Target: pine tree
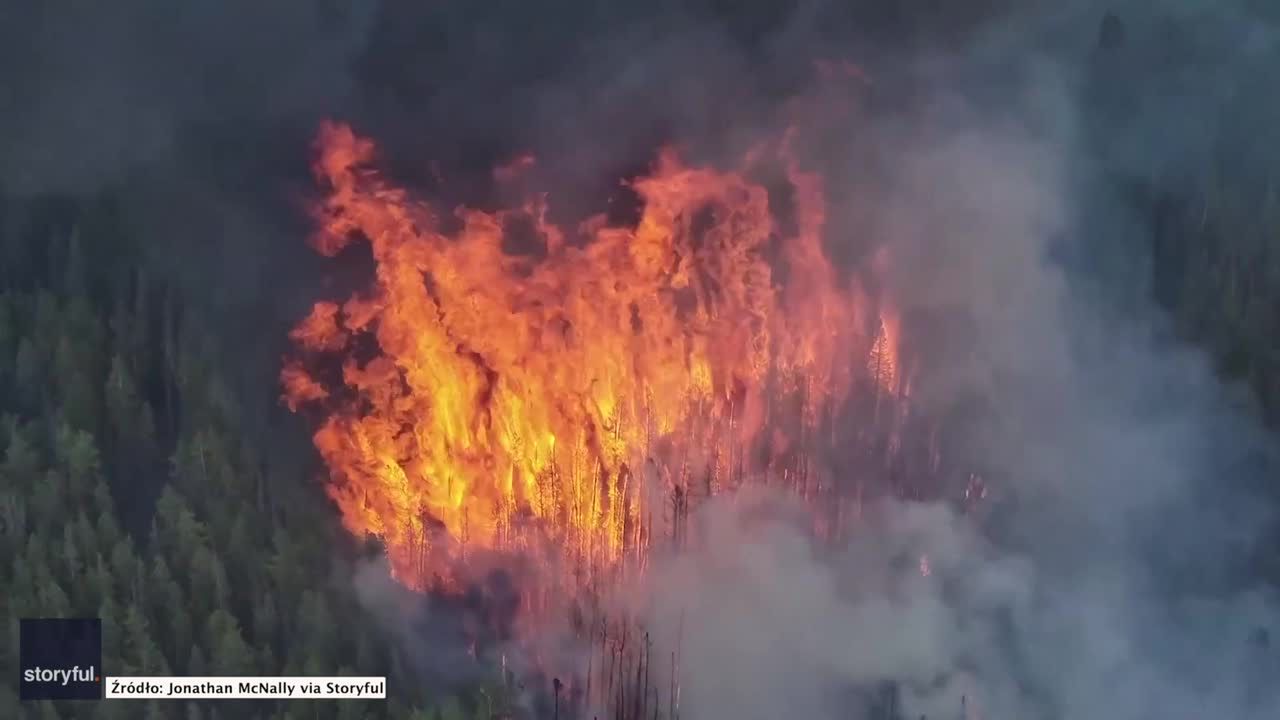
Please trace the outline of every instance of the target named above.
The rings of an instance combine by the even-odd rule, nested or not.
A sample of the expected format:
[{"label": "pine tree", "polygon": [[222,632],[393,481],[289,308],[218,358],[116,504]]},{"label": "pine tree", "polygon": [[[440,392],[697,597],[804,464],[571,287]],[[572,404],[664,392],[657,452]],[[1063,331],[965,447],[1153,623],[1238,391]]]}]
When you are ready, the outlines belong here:
[{"label": "pine tree", "polygon": [[186,667],[186,674],[189,676],[206,676],[208,669],[207,662],[199,644],[192,643]]},{"label": "pine tree", "polygon": [[99,402],[97,385],[80,360],[82,348],[77,347],[69,336],[63,336],[58,343],[54,362],[57,391],[62,417],[65,422],[76,429],[87,431],[95,431],[99,424]]},{"label": "pine tree", "polygon": [[[240,398],[220,370],[218,342],[170,285],[155,293],[146,288],[148,273],[113,251],[106,265],[89,260],[103,232],[114,232],[107,216],[89,222],[64,224],[37,238],[54,238],[47,252],[26,253],[0,222],[0,245],[6,258],[48,259],[44,266],[16,274],[12,265],[0,266],[0,588],[0,625],[8,637],[0,646],[0,667],[16,670],[17,616],[89,614],[102,618],[105,667],[152,674],[331,673],[339,659],[355,660],[361,673],[376,672],[386,653],[381,636],[369,629],[350,588],[329,583],[336,518],[302,477],[271,476],[273,509],[267,498],[263,448],[239,430]],[[149,702],[68,706],[68,716],[121,720],[144,717],[218,718],[217,708]],[[11,672],[0,683],[0,717],[55,717],[60,705],[15,705]],[[173,457],[172,483],[164,483],[162,457]],[[248,706],[245,719],[267,717],[267,709]],[[352,702],[343,713],[382,712]],[[164,298],[156,318],[152,298]],[[397,718],[411,711],[394,703]],[[69,237],[62,227],[80,227]]]},{"label": "pine tree", "polygon": [[117,604],[111,595],[107,594],[103,598],[98,608],[97,615],[101,620],[102,632],[102,649],[104,665],[108,667],[124,661],[124,639],[119,622],[120,612]]},{"label": "pine tree", "polygon": [[211,666],[215,675],[254,675],[254,655],[244,640],[237,622],[226,610],[220,608],[213,611],[206,624],[207,641],[212,650]]},{"label": "pine tree", "polygon": [[253,635],[256,643],[270,647],[274,647],[277,634],[278,620],[274,598],[271,594],[263,594],[255,605],[253,612]]},{"label": "pine tree", "polygon": [[6,484],[19,490],[29,492],[37,483],[41,463],[41,459],[30,441],[24,428],[15,426],[9,434],[9,443],[5,450],[4,461],[0,468]]},{"label": "pine tree", "polygon": [[69,499],[78,504],[90,498],[96,487],[100,476],[101,462],[97,447],[91,434],[83,430],[74,429],[68,425],[62,425],[56,434],[55,452],[60,468],[67,478]]},{"label": "pine tree", "polygon": [[0,717],[9,718],[25,718],[26,706],[19,701],[17,693],[7,685],[0,685]]}]

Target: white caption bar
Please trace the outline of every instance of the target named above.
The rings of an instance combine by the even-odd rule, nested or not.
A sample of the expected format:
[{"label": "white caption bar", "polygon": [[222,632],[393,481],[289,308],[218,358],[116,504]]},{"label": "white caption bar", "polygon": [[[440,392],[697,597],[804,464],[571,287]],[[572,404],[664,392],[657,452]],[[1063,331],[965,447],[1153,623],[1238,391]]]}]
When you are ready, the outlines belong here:
[{"label": "white caption bar", "polygon": [[105,699],[220,699],[386,699],[386,677],[177,677],[136,677],[106,677],[103,682]]}]

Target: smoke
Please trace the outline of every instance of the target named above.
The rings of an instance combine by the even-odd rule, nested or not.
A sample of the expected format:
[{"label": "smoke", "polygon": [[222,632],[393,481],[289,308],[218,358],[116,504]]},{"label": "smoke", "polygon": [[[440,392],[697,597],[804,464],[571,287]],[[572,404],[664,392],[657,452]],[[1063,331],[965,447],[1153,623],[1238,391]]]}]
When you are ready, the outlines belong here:
[{"label": "smoke", "polygon": [[[660,635],[682,646],[686,716],[699,718],[860,717],[879,688],[896,682],[904,718],[1264,718],[1280,713],[1280,695],[1273,683],[1280,657],[1271,640],[1280,628],[1280,597],[1256,568],[1260,545],[1275,520],[1261,489],[1275,472],[1274,440],[1263,432],[1251,406],[1216,380],[1205,358],[1170,338],[1154,306],[1120,306],[1099,295],[1097,279],[1069,261],[1103,238],[1142,254],[1146,207],[1115,196],[1114,174],[1140,175],[1163,192],[1189,192],[1186,179],[1214,148],[1222,96],[1273,38],[1234,15],[1169,4],[1157,27],[1180,30],[1183,52],[1209,52],[1162,69],[1116,65],[1133,105],[1110,121],[1081,99],[1088,63],[1068,64],[1038,32],[1075,28],[1074,42],[1089,49],[1101,14],[1042,15],[992,26],[986,39],[954,55],[933,55],[919,65],[924,78],[909,108],[857,130],[865,139],[826,149],[842,162],[865,159],[864,141],[888,161],[848,170],[874,174],[872,197],[831,187],[832,201],[873,207],[841,232],[871,234],[891,249],[887,292],[918,325],[947,329],[924,339],[927,361],[915,398],[922,412],[951,420],[950,451],[981,468],[995,487],[984,515],[957,515],[953,502],[882,505],[869,509],[847,552],[824,557],[786,520],[760,522],[757,498],[710,506],[702,518],[707,534],[691,553],[668,561],[654,576],[651,618]],[[1128,26],[1129,61],[1154,52],[1140,22]],[[1025,64],[1016,74],[990,71],[1016,57]],[[1222,39],[1241,41],[1224,57]]]},{"label": "smoke", "polygon": [[401,665],[411,671],[421,687],[429,688],[432,696],[445,696],[466,691],[478,683],[488,680],[491,673],[475,662],[475,640],[485,635],[485,628],[477,626],[509,612],[498,606],[502,599],[491,587],[485,589],[487,595],[481,598],[477,592],[466,598],[430,597],[410,590],[395,580],[384,556],[357,561],[350,579],[360,606],[373,618],[395,649],[397,659]]},{"label": "smoke", "polygon": [[[901,682],[907,689],[906,716],[951,717],[959,708],[963,694],[975,699],[978,685],[970,674],[991,670],[981,664],[998,652],[1000,614],[1023,609],[1029,602],[1030,571],[1019,559],[992,555],[966,524],[940,506],[890,505],[841,557],[816,558],[803,530],[771,514],[761,519],[760,506],[775,510],[789,500],[761,495],[709,508],[700,551],[678,557],[654,576],[655,596],[651,614],[661,639],[681,648],[683,714],[692,717],[776,717],[793,712],[806,717],[861,717],[885,682]],[[989,695],[984,701],[995,705],[1007,699]]]},{"label": "smoke", "polygon": [[146,0],[110,7],[94,3],[7,5],[0,26],[0,85],[6,89],[0,97],[0,146],[4,186],[12,192],[93,191],[135,173],[164,166],[174,174],[201,175],[209,169],[174,164],[191,161],[196,146],[228,141],[240,133],[246,143],[260,142],[263,131],[294,118],[334,108],[351,89],[350,64],[362,43],[368,20],[355,13],[318,3],[192,2],[179,7]]}]

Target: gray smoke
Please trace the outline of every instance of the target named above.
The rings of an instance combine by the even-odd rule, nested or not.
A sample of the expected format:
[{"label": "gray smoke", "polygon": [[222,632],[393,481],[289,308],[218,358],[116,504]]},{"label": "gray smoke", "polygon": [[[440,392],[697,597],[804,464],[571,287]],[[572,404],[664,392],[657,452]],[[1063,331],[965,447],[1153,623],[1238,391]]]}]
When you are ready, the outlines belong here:
[{"label": "gray smoke", "polygon": [[[1280,598],[1257,570],[1258,548],[1275,521],[1261,488],[1275,472],[1274,444],[1241,393],[1218,382],[1204,356],[1170,338],[1155,307],[1118,306],[1098,296],[1097,285],[1062,258],[1103,238],[1142,251],[1142,210],[1099,192],[1111,173],[1182,179],[1221,134],[1208,134],[1223,106],[1214,99],[1253,67],[1272,37],[1233,14],[1168,4],[1166,21],[1203,57],[1163,68],[1118,64],[1134,105],[1117,122],[1097,119],[1081,101],[1082,72],[1036,30],[1075,30],[1076,58],[1087,58],[1101,14],[1045,15],[992,27],[987,42],[923,62],[931,76],[911,112],[857,130],[893,161],[876,166],[873,197],[833,188],[831,202],[871,205],[866,225],[839,228],[849,235],[870,233],[890,251],[888,291],[906,314],[929,316],[950,330],[934,342],[915,398],[922,412],[959,419],[965,430],[954,450],[983,468],[993,488],[984,522],[953,512],[954,503],[882,505],[856,529],[852,549],[835,557],[820,555],[792,523],[759,520],[759,498],[706,508],[707,538],[690,554],[671,560],[655,575],[651,615],[661,637],[682,646],[686,716],[699,718],[858,717],[867,705],[854,691],[899,682],[903,717],[1000,719],[1271,718],[1280,713],[1280,655],[1272,640],[1280,629]],[[1100,122],[1111,153],[1094,154]],[[1009,75],[991,71],[1017,59],[1024,65]],[[1127,42],[1143,37],[1141,22],[1129,25]],[[1125,61],[1154,52],[1139,42]],[[1225,53],[1222,38],[1248,40]]]},{"label": "gray smoke", "polygon": [[123,3],[7,3],[0,10],[0,181],[8,191],[22,193],[52,190],[94,192],[133,173],[165,168],[175,175],[200,176],[208,169],[191,166],[193,145],[240,138],[247,143],[260,143],[265,127],[335,107],[352,91],[352,60],[363,45],[369,14],[313,2],[190,2],[177,6],[162,1],[140,0]]},{"label": "gray smoke", "polygon": [[[1208,158],[1236,134],[1232,107],[1266,118],[1270,100],[1249,95],[1250,78],[1275,65],[1273,35],[1241,8],[1170,2],[1156,8],[1080,3],[1066,10],[1045,4],[1002,14],[961,32],[918,35],[905,49],[867,32],[864,43],[823,43],[824,6],[806,6],[755,47],[777,67],[796,68],[799,47],[864,61],[890,98],[824,149],[839,178],[830,189],[839,255],[860,256],[877,246],[889,248],[884,287],[906,317],[927,318],[936,335],[910,338],[928,348],[914,398],[919,412],[948,420],[951,457],[982,471],[992,490],[977,514],[960,515],[952,502],[884,504],[867,509],[848,549],[834,556],[815,550],[784,498],[761,493],[710,504],[700,512],[701,536],[688,553],[657,562],[645,596],[626,601],[644,613],[658,648],[681,647],[682,715],[696,720],[860,717],[878,688],[896,682],[902,717],[1042,720],[1180,718],[1268,719],[1280,712],[1277,597],[1255,562],[1273,516],[1260,489],[1275,467],[1273,445],[1240,392],[1222,386],[1201,354],[1172,338],[1150,302],[1116,304],[1111,281],[1143,286],[1148,207],[1125,194],[1129,186],[1195,195]],[[586,184],[647,136],[656,113],[666,133],[702,140],[717,133],[724,104],[735,103],[720,141],[769,125],[777,105],[759,87],[735,85],[752,56],[703,26],[679,20],[673,33],[626,33],[618,45],[587,40],[601,66],[535,83],[530,139],[548,148],[586,148],[565,163]],[[596,94],[634,113],[603,117],[585,101]],[[1109,10],[1120,20],[1120,41],[1100,31]]]}]

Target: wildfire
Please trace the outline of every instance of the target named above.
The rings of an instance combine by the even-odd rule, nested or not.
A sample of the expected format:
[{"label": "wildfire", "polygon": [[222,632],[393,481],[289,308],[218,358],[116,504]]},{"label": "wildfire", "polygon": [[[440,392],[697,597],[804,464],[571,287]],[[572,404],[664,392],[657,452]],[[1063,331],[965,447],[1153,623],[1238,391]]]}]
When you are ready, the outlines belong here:
[{"label": "wildfire", "polygon": [[[319,134],[315,172],[326,192],[313,247],[331,257],[353,243],[367,243],[378,268],[372,288],[341,303],[319,302],[290,335],[300,350],[281,372],[288,406],[317,408],[323,420],[313,439],[332,475],[328,488],[351,532],[382,537],[397,578],[414,588],[463,580],[468,554],[517,555],[564,571],[550,574],[577,585],[643,559],[655,542],[678,541],[690,503],[759,476],[811,493],[821,479],[803,449],[845,404],[857,382],[898,387],[897,320],[874,311],[837,275],[824,251],[825,196],[821,177],[801,170],[791,151],[791,135],[750,156],[738,173],[686,166],[672,151],[662,152],[651,173],[628,183],[642,204],[637,223],[619,227],[595,216],[568,230],[548,222],[544,198],[499,213],[460,209],[447,216],[375,171],[375,146],[343,125],[325,124]],[[770,162],[785,179],[784,199],[749,178]],[[530,156],[496,172],[503,178],[533,163]]]}]

